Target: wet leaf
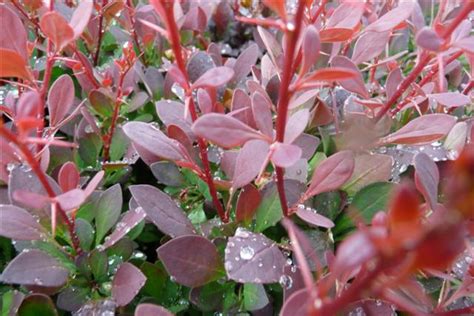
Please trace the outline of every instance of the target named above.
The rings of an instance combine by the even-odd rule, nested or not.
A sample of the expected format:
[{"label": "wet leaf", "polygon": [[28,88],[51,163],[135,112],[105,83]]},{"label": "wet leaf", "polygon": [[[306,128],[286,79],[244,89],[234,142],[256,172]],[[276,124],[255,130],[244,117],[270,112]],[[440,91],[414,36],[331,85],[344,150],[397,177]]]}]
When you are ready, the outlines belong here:
[{"label": "wet leaf", "polygon": [[255,214],[256,211],[261,201],[261,196],[259,191],[252,185],[250,184],[243,187],[240,193],[237,201],[236,212],[236,220],[239,222],[250,222]]},{"label": "wet leaf", "polygon": [[158,305],[144,303],[139,305],[138,305],[135,311],[134,315],[137,316],[146,316],[150,315],[163,316],[171,316],[175,315],[163,307]]},{"label": "wet leaf", "polygon": [[345,89],[351,92],[358,94],[364,98],[368,98],[369,96],[368,92],[363,79],[362,75],[356,65],[348,58],[344,56],[336,56],[331,59],[331,64],[336,67],[345,68],[350,69],[358,73],[354,78],[339,81],[339,84]]},{"label": "wet leaf", "polygon": [[414,157],[415,177],[415,181],[417,188],[423,195],[426,201],[428,202],[432,209],[436,208],[438,197],[439,172],[437,166],[429,156],[424,153],[419,153]]},{"label": "wet leaf", "polygon": [[74,87],[72,79],[69,75],[62,75],[54,82],[49,91],[48,96],[48,107],[50,118],[50,124],[55,127],[69,112],[73,104],[74,98]]},{"label": "wet leaf", "polygon": [[57,316],[58,313],[53,302],[49,296],[42,294],[35,293],[27,296],[23,301],[18,310],[18,314],[16,315],[23,316],[33,316],[37,315],[52,316]]},{"label": "wet leaf", "polygon": [[105,242],[103,245],[104,248],[108,248],[116,243],[127,234],[145,218],[146,214],[144,210],[140,207],[137,208],[124,213],[122,219],[118,222],[114,231],[110,235],[105,238]]},{"label": "wet leaf", "polygon": [[22,208],[12,205],[0,205],[0,216],[1,220],[0,229],[0,235],[15,240],[34,240],[43,239],[43,234],[46,233],[44,229],[32,215]]},{"label": "wet leaf", "polygon": [[95,227],[96,225],[96,244],[100,244],[102,240],[106,234],[113,226],[117,221],[120,215],[122,206],[122,193],[120,184],[116,184],[103,192],[96,206]]},{"label": "wet leaf", "polygon": [[112,296],[115,300],[118,306],[124,306],[130,303],[144,285],[146,281],[146,278],[140,270],[133,265],[127,262],[120,265],[113,279],[112,284]]},{"label": "wet leaf", "polygon": [[207,71],[194,82],[191,89],[196,89],[200,88],[211,87],[216,88],[223,85],[232,79],[234,75],[234,70],[231,68],[223,66],[219,66],[221,67],[216,67],[211,69]]},{"label": "wet leaf", "polygon": [[41,17],[40,22],[41,29],[44,34],[53,42],[56,50],[58,52],[68,45],[70,42],[74,40],[74,31],[68,23],[65,18],[55,11],[51,11],[46,13]]},{"label": "wet leaf", "polygon": [[310,208],[309,209],[305,207],[298,207],[296,214],[298,217],[307,223],[313,226],[318,227],[330,228],[334,227],[334,223],[329,219],[326,217],[322,215],[317,213],[317,211]]}]

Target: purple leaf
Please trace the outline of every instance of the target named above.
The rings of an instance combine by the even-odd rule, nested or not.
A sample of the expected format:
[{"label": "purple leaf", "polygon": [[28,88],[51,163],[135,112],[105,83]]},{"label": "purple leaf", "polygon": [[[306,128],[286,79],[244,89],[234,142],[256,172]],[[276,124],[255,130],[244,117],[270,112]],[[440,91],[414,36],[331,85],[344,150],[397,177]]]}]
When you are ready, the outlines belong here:
[{"label": "purple leaf", "polygon": [[366,32],[361,35],[356,42],[354,48],[351,60],[357,65],[364,62],[368,61],[378,56],[383,52],[388,41],[390,37],[390,31],[383,32]]},{"label": "purple leaf", "polygon": [[380,144],[387,144],[391,143],[398,144],[427,144],[442,138],[447,135],[456,122],[456,118],[453,116],[445,114],[428,114],[414,119],[397,131],[391,134],[386,136],[380,140]]},{"label": "purple leaf", "polygon": [[140,207],[134,209],[124,213],[122,219],[118,222],[114,231],[110,235],[105,238],[105,242],[103,245],[104,249],[111,247],[127,234],[132,229],[142,221],[146,216],[146,214],[142,208]]},{"label": "purple leaf", "polygon": [[187,13],[184,19],[184,22],[182,26],[182,29],[186,29],[195,31],[199,32],[203,32],[206,28],[207,24],[207,19],[206,14],[200,6],[196,6],[196,7],[191,8]]},{"label": "purple leaf", "polygon": [[0,19],[4,28],[2,32],[0,32],[0,47],[2,48],[11,50],[17,53],[24,61],[28,61],[27,40],[27,34],[24,26],[21,20],[16,13],[15,13],[6,5],[0,5]]},{"label": "purple leaf", "polygon": [[474,54],[474,36],[468,36],[470,37],[465,37],[453,43],[453,46],[457,47],[461,49],[470,54]]},{"label": "purple leaf", "polygon": [[377,250],[367,234],[361,231],[358,231],[345,239],[338,247],[335,260],[333,264],[333,270],[336,277],[349,273],[375,256],[377,252]]},{"label": "purple leaf", "polygon": [[297,216],[307,223],[313,226],[318,227],[330,228],[334,227],[334,223],[331,220],[324,216],[317,213],[317,211],[310,208],[309,209],[301,205],[301,207],[298,207],[296,214]]},{"label": "purple leaf", "polygon": [[399,85],[403,79],[403,75],[399,67],[396,67],[389,73],[387,78],[385,87],[386,89],[387,99],[389,99],[395,94],[398,89]]},{"label": "purple leaf", "polygon": [[320,141],[318,137],[308,134],[302,134],[292,142],[294,143],[292,144],[299,146],[302,150],[302,158],[309,160],[311,159],[320,143]]},{"label": "purple leaf", "polygon": [[273,125],[271,109],[272,105],[267,98],[265,98],[260,92],[255,92],[252,97],[252,107],[253,117],[256,124],[259,130],[270,138],[274,137],[273,136]]},{"label": "purple leaf", "polygon": [[345,150],[337,153],[324,160],[316,169],[312,177],[311,183],[305,194],[307,198],[321,193],[335,190],[342,186],[352,175],[355,164],[354,158],[352,152]]},{"label": "purple leaf", "polygon": [[76,39],[81,36],[83,32],[89,21],[93,8],[93,2],[89,1],[80,1],[79,4],[74,12],[70,21],[70,25],[74,32],[74,38]]},{"label": "purple leaf", "polygon": [[349,306],[349,312],[345,315],[356,315],[360,314],[367,315],[388,316],[392,316],[396,314],[391,305],[387,302],[377,299],[378,300],[370,299],[358,301]]},{"label": "purple leaf", "polygon": [[239,227],[234,236],[229,239],[225,251],[225,268],[229,278],[241,283],[271,283],[278,282],[283,272],[286,260],[276,244],[262,234],[258,233],[253,233]]},{"label": "purple leaf", "polygon": [[254,127],[256,127],[256,125],[253,118],[253,114],[251,108],[251,100],[247,93],[241,89],[235,89],[233,95],[231,105],[232,112],[242,109],[238,114],[234,115],[234,117],[242,122],[247,125]]},{"label": "purple leaf", "polygon": [[295,145],[276,142],[272,145],[272,153],[270,159],[275,165],[279,167],[286,168],[290,167],[296,163],[301,157],[302,152],[301,148]]},{"label": "purple leaf", "polygon": [[246,125],[240,121],[232,117],[223,114],[211,113],[202,116],[193,124],[192,129],[195,134],[208,140],[224,148],[229,148],[243,145],[246,142],[253,139],[266,139],[266,137],[257,131]]},{"label": "purple leaf", "polygon": [[234,70],[231,68],[223,66],[219,66],[221,67],[216,67],[211,69],[207,71],[200,77],[194,82],[191,88],[194,89],[209,87],[213,87],[216,88],[223,85],[232,79],[234,75]]},{"label": "purple leaf", "polygon": [[162,232],[173,237],[195,234],[194,228],[184,212],[181,209],[169,196],[158,189],[149,185],[134,185],[129,187],[133,197],[138,204],[146,212],[147,216],[158,228]]},{"label": "purple leaf", "polygon": [[246,143],[242,148],[239,153],[236,160],[234,172],[234,176],[232,186],[235,189],[242,187],[246,185],[252,181],[262,170],[265,166],[264,165],[268,156],[269,149],[269,145],[265,141],[259,140],[251,140]]},{"label": "purple leaf", "polygon": [[444,92],[446,93],[441,93],[431,94],[428,96],[434,99],[439,103],[449,108],[453,108],[469,104],[471,103],[471,99],[468,96],[458,92]]},{"label": "purple leaf", "polygon": [[366,29],[366,31],[379,32],[385,32],[390,31],[398,25],[409,18],[411,14],[415,7],[415,1],[401,1],[398,6],[394,9],[388,12],[382,16],[377,20],[369,25]]},{"label": "purple leaf", "polygon": [[61,168],[58,175],[58,182],[60,186],[64,193],[65,192],[74,189],[78,187],[80,183],[80,174],[76,166],[73,162],[66,162]]},{"label": "purple leaf", "polygon": [[45,232],[44,229],[32,215],[23,209],[13,205],[0,205],[0,235],[11,239],[20,240],[37,240],[42,239]]},{"label": "purple leaf", "polygon": [[365,10],[365,3],[357,1],[347,1],[340,3],[336,8],[332,14],[327,22],[326,27],[331,28],[348,28],[352,29],[356,27],[359,23],[362,16]]},{"label": "purple leaf", "polygon": [[147,303],[143,303],[143,304],[138,305],[135,311],[134,316],[147,316],[151,315],[160,316],[173,316],[174,314],[169,311],[165,308],[161,306]]},{"label": "purple leaf", "polygon": [[55,259],[44,252],[34,249],[30,250],[25,250],[11,261],[4,270],[1,276],[2,282],[11,284],[32,285],[48,287],[56,287],[64,285],[67,281],[68,277],[68,270]]},{"label": "purple leaf", "polygon": [[213,106],[212,100],[208,92],[204,89],[198,89],[197,94],[197,98],[200,111],[204,114],[212,112]]},{"label": "purple leaf", "polygon": [[289,297],[285,302],[280,312],[280,316],[307,315],[311,307],[311,295],[307,289],[304,288],[295,292],[291,295]]},{"label": "purple leaf", "polygon": [[320,51],[320,45],[321,47],[318,31],[312,24],[305,29],[303,36],[302,45],[302,61],[300,73],[305,74],[316,62],[318,58]]},{"label": "purple leaf", "polygon": [[415,177],[415,181],[417,189],[422,193],[425,199],[429,204],[432,210],[437,205],[438,195],[438,186],[440,177],[438,168],[436,164],[427,154],[423,153],[419,153],[414,157]]},{"label": "purple leaf", "polygon": [[96,209],[95,219],[96,229],[96,244],[99,244],[108,231],[110,230],[117,221],[120,215],[123,201],[122,195],[122,191],[121,187],[119,183],[118,183],[103,192],[95,207]]},{"label": "purple leaf", "polygon": [[118,306],[124,306],[131,302],[145,284],[146,278],[144,274],[140,270],[130,263],[124,262],[126,263],[121,264],[116,273],[112,282],[112,296],[115,300]]},{"label": "purple leaf", "polygon": [[69,75],[62,75],[54,82],[49,91],[48,96],[48,107],[50,118],[50,122],[51,126],[55,126],[67,115],[73,104],[74,98],[74,85],[72,80]]},{"label": "purple leaf", "polygon": [[169,160],[177,161],[182,160],[186,160],[184,149],[180,143],[175,140],[169,138],[157,128],[150,124],[142,122],[135,121],[127,123],[123,127],[124,133],[130,138],[132,142],[137,144],[152,153],[159,157]]},{"label": "purple leaf", "polygon": [[233,67],[234,72],[234,76],[232,80],[234,83],[238,83],[244,79],[245,79],[249,72],[250,72],[251,68],[256,62],[258,58],[259,54],[259,50],[257,44],[253,44],[240,53],[239,57],[237,58]]},{"label": "purple leaf", "polygon": [[241,222],[247,222],[251,221],[261,201],[261,197],[260,192],[256,187],[250,184],[241,189],[237,202],[236,209],[236,221]]},{"label": "purple leaf", "polygon": [[170,241],[157,249],[158,256],[163,263],[170,276],[175,279],[177,283],[190,287],[196,287],[201,286],[213,280],[222,273],[222,266],[216,246],[212,242],[201,236],[181,236]]},{"label": "purple leaf", "polygon": [[86,200],[86,196],[83,190],[79,189],[75,188],[77,189],[73,189],[55,197],[54,200],[59,203],[60,207],[64,210],[66,211],[71,210],[77,208],[79,208],[82,203]]},{"label": "purple leaf", "polygon": [[55,47],[56,51],[60,51],[70,43],[74,40],[74,31],[68,23],[64,17],[55,11],[48,11],[47,13],[43,14],[40,20],[40,24],[42,32],[53,42]]},{"label": "purple leaf", "polygon": [[426,50],[432,51],[436,52],[440,50],[442,45],[443,45],[444,41],[434,30],[428,27],[423,27],[416,35],[416,44],[422,48]]},{"label": "purple leaf", "polygon": [[294,142],[305,130],[309,120],[309,109],[302,109],[291,115],[288,120],[285,131],[284,140],[285,143],[290,144]]},{"label": "purple leaf", "polygon": [[369,98],[368,92],[363,79],[362,75],[359,70],[357,66],[348,58],[344,56],[336,56],[331,59],[331,65],[338,67],[350,69],[359,74],[353,78],[339,81],[339,84],[345,89],[351,92],[356,93],[365,98]]}]

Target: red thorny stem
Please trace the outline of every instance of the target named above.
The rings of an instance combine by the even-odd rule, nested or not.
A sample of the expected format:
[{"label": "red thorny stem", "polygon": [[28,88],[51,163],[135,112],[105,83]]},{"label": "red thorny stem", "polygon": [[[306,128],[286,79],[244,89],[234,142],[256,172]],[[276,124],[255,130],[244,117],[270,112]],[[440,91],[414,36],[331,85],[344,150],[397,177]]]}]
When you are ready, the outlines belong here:
[{"label": "red thorny stem", "polygon": [[[184,76],[187,86],[185,88],[190,114],[193,122],[197,120],[197,115],[187,72],[185,62],[183,56],[183,52],[181,48],[179,31],[174,18],[173,7],[173,2],[161,1],[166,14],[164,16],[171,46],[175,56],[176,64]],[[205,176],[205,180],[207,184],[215,207],[221,220],[226,224],[229,220],[229,214],[224,209],[219,200],[211,171],[207,153],[207,146],[203,138],[198,137],[198,143]]]},{"label": "red thorny stem", "polygon": [[[301,29],[305,7],[305,0],[299,0],[298,7],[294,20],[294,30],[290,30],[286,27],[286,34],[287,38],[286,45],[283,72],[281,76],[281,82],[279,92],[279,96],[277,108],[276,135],[276,141],[280,142],[284,142],[284,137],[288,111],[288,107],[290,99],[290,93],[289,88],[293,73],[293,63],[296,52],[296,48],[297,42]],[[284,215],[288,217],[289,213],[284,185],[284,169],[280,167],[276,167],[276,178],[280,201]]]},{"label": "red thorny stem", "polygon": [[[0,122],[0,135],[10,142],[14,144],[18,149],[25,160],[31,168],[31,169],[37,176],[43,187],[50,198],[55,198],[56,195],[45,174],[42,170],[38,162],[31,151],[29,150],[28,146],[24,143],[15,135],[9,130]],[[74,221],[69,218],[65,211],[61,209],[58,204],[58,211],[65,223],[68,228],[69,233],[71,237],[72,243],[74,249],[76,254],[80,254],[82,251],[80,245],[79,240],[75,232],[75,227]]]},{"label": "red thorny stem", "polygon": [[[381,119],[390,109],[397,101],[404,92],[405,92],[421,73],[425,67],[431,59],[430,53],[423,51],[420,56],[418,63],[412,71],[408,77],[403,80],[395,94],[387,101],[382,109],[378,113],[376,117],[377,121]],[[458,15],[454,19],[444,30],[440,36],[443,40],[447,41],[453,32],[457,27],[469,14],[474,8],[474,1],[466,1]]]}]

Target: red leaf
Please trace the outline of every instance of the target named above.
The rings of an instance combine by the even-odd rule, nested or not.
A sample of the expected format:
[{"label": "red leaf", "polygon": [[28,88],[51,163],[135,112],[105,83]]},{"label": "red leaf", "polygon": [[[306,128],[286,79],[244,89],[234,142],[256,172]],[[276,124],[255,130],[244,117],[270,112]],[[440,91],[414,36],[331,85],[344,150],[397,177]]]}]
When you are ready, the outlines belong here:
[{"label": "red leaf", "polygon": [[327,68],[319,69],[312,73],[306,80],[313,81],[326,81],[331,82],[336,81],[345,80],[357,77],[360,73],[353,70],[345,68],[336,67]]},{"label": "red leaf", "polygon": [[312,25],[311,25],[306,28],[303,36],[302,45],[302,61],[300,73],[305,74],[316,62],[320,53],[320,41],[318,32],[316,28]]},{"label": "red leaf", "polygon": [[54,82],[49,91],[48,96],[48,107],[50,118],[50,125],[55,126],[68,114],[70,109],[73,104],[74,98],[74,85],[72,80],[69,75],[66,74],[61,76]]},{"label": "red leaf", "polygon": [[344,240],[337,249],[336,256],[332,269],[336,276],[336,277],[350,273],[369,260],[374,258],[377,253],[377,249],[366,232],[364,231],[356,231],[356,232]]},{"label": "red leaf", "polygon": [[79,189],[76,188],[55,197],[54,200],[59,203],[60,207],[64,210],[66,211],[74,209],[79,208],[82,203],[86,200],[86,196],[83,190]]},{"label": "red leaf", "polygon": [[246,185],[252,181],[259,174],[266,163],[269,150],[269,146],[267,142],[260,140],[251,140],[244,144],[237,157],[235,165],[234,176],[232,186],[234,189],[239,188]]},{"label": "red leaf", "polygon": [[16,52],[9,49],[0,48],[0,77],[3,78],[15,77],[20,78],[26,80],[32,81],[34,80],[32,75],[28,68],[26,63],[22,56]]},{"label": "red leaf", "polygon": [[206,139],[224,148],[229,148],[243,145],[246,142],[253,139],[266,139],[266,137],[262,134],[234,118],[223,114],[211,113],[202,116],[196,120],[192,127],[193,132],[197,135]]},{"label": "red leaf", "polygon": [[253,94],[252,99],[252,107],[253,117],[256,124],[259,130],[270,138],[273,138],[273,125],[271,109],[272,104],[258,91]]},{"label": "red leaf", "polygon": [[453,108],[469,104],[471,103],[471,99],[468,96],[458,92],[444,92],[446,93],[441,93],[431,94],[428,96],[436,100],[437,102],[450,108]]},{"label": "red leaf", "polygon": [[128,211],[124,213],[122,218],[117,224],[114,231],[107,237],[105,239],[105,243],[103,244],[104,250],[112,246],[118,242],[122,238],[132,229],[142,221],[146,216],[146,214],[142,207],[137,207],[136,209]]},{"label": "red leaf", "polygon": [[308,209],[303,206],[304,207],[298,207],[296,214],[297,216],[307,223],[313,226],[318,227],[330,228],[334,227],[334,223],[328,218],[324,216],[317,213],[316,210]]},{"label": "red leaf", "polygon": [[138,305],[135,311],[134,316],[147,316],[151,315],[158,316],[171,316],[175,315],[163,307],[161,306],[147,303],[143,303],[143,304]]},{"label": "red leaf", "polygon": [[207,24],[207,18],[206,14],[200,6],[196,6],[196,7],[191,8],[187,13],[184,19],[185,19],[183,24],[182,27],[183,29],[187,29],[199,32],[203,32],[206,28]]},{"label": "red leaf", "polygon": [[58,175],[58,182],[60,186],[64,193],[65,192],[74,189],[78,187],[80,183],[80,174],[76,166],[73,162],[66,162],[61,168]]},{"label": "red leaf", "polygon": [[311,183],[304,195],[308,198],[317,194],[334,190],[342,186],[352,175],[355,165],[355,161],[351,151],[341,151],[326,159],[318,166],[314,172]]},{"label": "red leaf", "polygon": [[6,5],[0,5],[0,20],[2,24],[2,32],[0,32],[0,47],[4,49],[8,49],[14,51],[21,56],[24,61],[28,60],[27,43],[27,36],[24,25],[19,17]]},{"label": "red leaf", "polygon": [[137,268],[131,263],[126,262],[121,264],[116,273],[112,282],[112,296],[115,300],[118,306],[124,306],[131,302],[138,293],[141,288],[145,285],[146,280],[146,276]]},{"label": "red leaf", "polygon": [[242,81],[249,73],[252,67],[256,62],[258,58],[260,52],[257,44],[252,44],[242,52],[236,60],[233,66],[234,74],[232,81],[235,83]]},{"label": "red leaf", "polygon": [[40,240],[45,232],[45,230],[31,214],[22,208],[12,205],[0,205],[0,216],[1,220],[0,229],[0,236],[1,236],[16,240]]},{"label": "red leaf", "polygon": [[386,86],[385,84],[387,99],[390,99],[395,93],[398,89],[399,85],[403,79],[403,75],[399,67],[396,67],[389,73],[386,82]]},{"label": "red leaf", "polygon": [[302,152],[301,148],[295,145],[276,142],[272,146],[272,153],[270,158],[273,163],[278,167],[287,168],[293,165],[301,158]]},{"label": "red leaf", "polygon": [[418,196],[414,188],[406,185],[401,185],[395,192],[390,205],[388,216],[388,220],[390,228],[390,233],[392,238],[400,242],[408,239],[415,238],[420,232],[420,225],[421,215]]},{"label": "red leaf", "polygon": [[311,303],[311,292],[305,288],[293,293],[285,302],[280,312],[280,316],[308,315],[311,315],[311,312],[314,308],[314,304]]},{"label": "red leaf", "polygon": [[383,144],[395,143],[396,144],[426,144],[437,140],[447,135],[456,122],[456,117],[445,114],[429,114],[417,118],[411,121],[399,130],[391,134],[384,137],[379,141]]},{"label": "red leaf", "polygon": [[470,54],[474,54],[474,36],[470,36],[461,39],[453,43],[453,46],[457,47],[461,49]]},{"label": "red leaf", "polygon": [[236,220],[239,222],[247,222],[251,221],[261,201],[261,196],[259,191],[253,185],[249,184],[244,187],[240,192],[237,202],[236,211]]},{"label": "red leaf", "polygon": [[416,44],[420,46],[421,48],[432,51],[436,52],[440,50],[442,45],[443,45],[444,41],[434,30],[428,27],[425,27],[419,31],[416,35]]},{"label": "red leaf", "polygon": [[223,66],[217,67],[211,69],[207,71],[193,83],[192,88],[193,89],[201,88],[206,87],[212,87],[216,88],[223,85],[232,79],[234,75],[234,70],[231,68]]},{"label": "red leaf", "polygon": [[352,61],[357,65],[364,62],[368,61],[378,56],[383,52],[390,37],[390,31],[383,32],[367,32],[363,33],[356,42],[354,48],[352,55]]},{"label": "red leaf", "polygon": [[54,11],[51,11],[44,14],[41,19],[40,22],[41,29],[46,36],[55,44],[56,51],[60,51],[72,41],[74,40],[74,31],[65,19],[61,15]]},{"label": "red leaf", "polygon": [[408,19],[411,15],[411,14],[415,7],[415,1],[401,1],[398,6],[394,9],[388,12],[381,17],[377,20],[369,25],[366,29],[366,31],[379,32],[385,32],[390,31],[401,23]]},{"label": "red leaf", "polygon": [[310,114],[308,109],[303,109],[298,111],[291,115],[287,122],[285,131],[284,140],[285,143],[290,144],[294,142],[304,131],[309,121]]},{"label": "red leaf", "polygon": [[415,177],[415,181],[417,189],[422,193],[425,199],[430,205],[432,210],[436,207],[438,196],[439,172],[438,168],[436,164],[427,154],[423,153],[419,153],[414,157]]},{"label": "red leaf", "polygon": [[350,79],[344,80],[340,80],[339,83],[342,87],[351,92],[357,93],[364,98],[370,98],[366,88],[363,77],[358,68],[350,59],[344,56],[336,56],[331,59],[331,65],[335,67],[344,68],[349,69],[357,73],[357,75]]},{"label": "red leaf", "polygon": [[286,1],[284,0],[263,0],[263,3],[269,8],[277,13],[280,18],[285,19],[286,19]]},{"label": "red leaf", "polygon": [[83,32],[89,21],[90,17],[92,13],[94,1],[80,1],[77,7],[74,12],[70,21],[70,25],[73,30],[74,34],[74,39],[77,39]]},{"label": "red leaf", "polygon": [[320,34],[320,41],[323,43],[327,43],[342,42],[346,41],[350,39],[354,33],[355,32],[351,29],[347,28],[326,28],[328,29],[321,30],[319,36]]},{"label": "red leaf", "polygon": [[347,28],[352,29],[356,27],[360,22],[360,20],[365,9],[365,3],[361,1],[345,1],[338,5],[332,14],[327,22],[327,28]]}]

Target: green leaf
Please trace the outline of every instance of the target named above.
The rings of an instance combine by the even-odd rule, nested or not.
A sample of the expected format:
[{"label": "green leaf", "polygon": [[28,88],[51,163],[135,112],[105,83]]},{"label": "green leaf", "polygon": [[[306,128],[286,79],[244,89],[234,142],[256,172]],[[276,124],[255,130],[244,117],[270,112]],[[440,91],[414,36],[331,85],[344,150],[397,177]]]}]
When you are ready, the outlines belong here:
[{"label": "green leaf", "polygon": [[95,280],[100,283],[106,280],[107,280],[108,260],[107,254],[105,252],[97,251],[99,250],[95,250],[90,253],[88,260],[89,258],[89,264],[93,275]]},{"label": "green leaf", "polygon": [[124,133],[121,128],[117,128],[114,133],[111,144],[110,151],[110,160],[112,161],[116,161],[121,160],[124,156],[127,149],[130,143],[129,139]]},{"label": "green leaf", "polygon": [[104,117],[111,117],[113,113],[114,109],[114,101],[111,96],[110,97],[105,89],[94,89],[89,94],[89,100],[92,107],[95,112],[100,115]]},{"label": "green leaf", "polygon": [[154,298],[160,300],[164,295],[165,291],[166,281],[168,277],[164,269],[160,266],[156,264],[153,264],[149,262],[143,262],[140,268],[144,275],[146,276],[147,280],[141,291],[146,295]]},{"label": "green leaf", "polygon": [[25,299],[20,306],[18,313],[19,316],[39,316],[37,315],[46,316],[57,316],[58,314],[56,309],[51,299],[47,296],[43,294],[32,294],[25,298]]},{"label": "green leaf", "polygon": [[95,218],[96,230],[96,245],[100,244],[102,240],[107,233],[114,225],[117,221],[120,215],[122,206],[122,192],[120,184],[116,184],[105,191],[100,198],[96,206],[96,214]]},{"label": "green leaf", "polygon": [[336,191],[329,191],[331,192],[326,192],[319,194],[314,197],[312,201],[314,210],[315,208],[318,213],[332,220],[335,220],[341,210],[341,203],[342,201],[340,192]]},{"label": "green leaf", "polygon": [[85,166],[90,166],[95,167],[98,163],[99,152],[102,146],[102,142],[99,136],[95,134],[88,134],[79,140],[79,145],[78,152],[79,156],[85,164]]},{"label": "green leaf", "polygon": [[278,194],[277,185],[270,185],[265,188],[262,194],[262,199],[260,204],[256,212],[256,216],[255,229],[256,232],[262,232],[267,228],[276,225],[283,217],[282,210]]},{"label": "green leaf", "polygon": [[75,224],[75,230],[80,242],[80,246],[82,249],[87,251],[91,249],[92,244],[94,240],[94,230],[91,224],[87,221],[81,218],[77,218]]},{"label": "green leaf", "polygon": [[308,175],[312,175],[317,166],[324,160],[328,157],[323,153],[321,152],[316,152],[309,162],[309,166]]},{"label": "green leaf", "polygon": [[269,302],[269,300],[264,287],[262,284],[258,284],[246,283],[243,290],[244,299],[243,304],[244,302],[244,309],[248,311],[253,311],[261,309],[265,307]]},{"label": "green leaf", "polygon": [[201,310],[205,312],[208,311],[225,310],[226,303],[226,299],[231,298],[234,304],[236,301],[236,297],[234,289],[235,288],[235,284],[231,282],[224,283],[222,284],[218,282],[213,282],[197,288],[192,289],[191,296],[194,304]]},{"label": "green leaf", "polygon": [[[367,225],[371,221],[373,216],[379,211],[385,211],[388,203],[391,191],[395,185],[393,183],[385,182],[379,182],[368,185],[356,193],[349,208],[351,213],[352,212],[362,219]],[[339,217],[333,230],[334,234],[339,235],[353,228],[354,227],[354,223],[350,216],[346,213]]]}]

